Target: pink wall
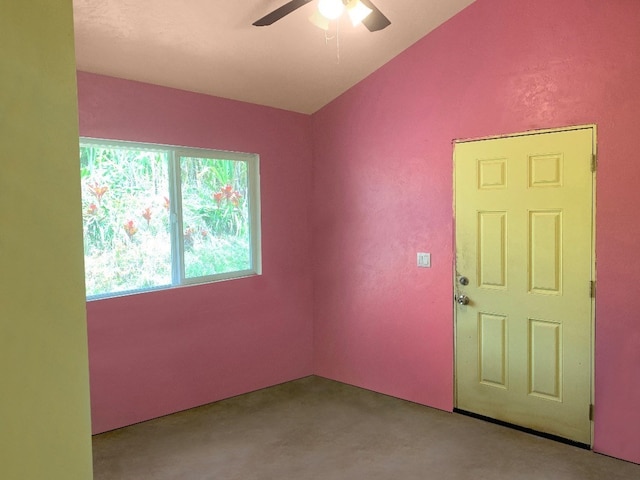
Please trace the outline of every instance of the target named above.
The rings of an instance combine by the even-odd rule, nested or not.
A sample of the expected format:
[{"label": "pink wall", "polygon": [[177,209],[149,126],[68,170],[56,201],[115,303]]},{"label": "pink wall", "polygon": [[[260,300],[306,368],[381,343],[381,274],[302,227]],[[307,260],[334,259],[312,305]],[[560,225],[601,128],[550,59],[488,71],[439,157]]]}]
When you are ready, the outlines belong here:
[{"label": "pink wall", "polygon": [[[600,166],[597,175],[597,250],[598,276],[596,342],[595,450],[640,463],[640,318],[633,302],[640,294],[640,229],[637,219],[640,206],[640,163],[636,158],[640,105],[640,2],[633,0],[539,0],[531,3],[508,0],[479,0],[313,116],[314,148],[313,236],[315,305],[314,310],[314,373],[447,410],[453,408],[452,273],[452,140],[569,125],[597,123]],[[433,269],[416,269],[416,251],[431,251]]]},{"label": "pink wall", "polygon": [[80,135],[85,136],[260,153],[261,170],[263,276],[92,302],[87,304],[93,432],[97,433],[311,374],[312,370],[312,280],[308,260],[310,240],[310,194],[311,184],[310,119],[304,115],[191,93],[79,72],[78,77],[80,121]]}]

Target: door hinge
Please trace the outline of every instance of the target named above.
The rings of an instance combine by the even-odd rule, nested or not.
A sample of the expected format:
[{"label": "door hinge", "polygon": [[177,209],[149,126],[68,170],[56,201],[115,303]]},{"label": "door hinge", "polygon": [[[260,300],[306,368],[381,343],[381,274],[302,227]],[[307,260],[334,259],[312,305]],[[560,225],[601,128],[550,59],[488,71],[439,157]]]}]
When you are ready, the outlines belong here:
[{"label": "door hinge", "polygon": [[595,405],[591,404],[589,406],[589,420],[592,421],[594,420],[594,406]]},{"label": "door hinge", "polygon": [[590,298],[595,298],[596,290],[596,282],[594,281],[590,281]]},{"label": "door hinge", "polygon": [[594,153],[593,152],[591,159],[591,170],[592,172],[596,172],[597,166],[597,155]]}]

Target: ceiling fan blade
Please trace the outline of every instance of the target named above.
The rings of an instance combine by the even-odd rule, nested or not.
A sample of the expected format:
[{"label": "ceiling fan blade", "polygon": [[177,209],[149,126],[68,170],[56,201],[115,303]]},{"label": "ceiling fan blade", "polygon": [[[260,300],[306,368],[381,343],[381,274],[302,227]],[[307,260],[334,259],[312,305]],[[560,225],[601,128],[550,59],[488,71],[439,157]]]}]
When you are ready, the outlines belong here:
[{"label": "ceiling fan blade", "polygon": [[254,26],[265,26],[270,25],[292,12],[308,3],[309,3],[313,0],[292,0],[253,23]]},{"label": "ceiling fan blade", "polygon": [[391,24],[390,20],[369,0],[360,0],[363,4],[372,10],[372,11],[362,22],[368,30],[372,32],[384,29]]}]

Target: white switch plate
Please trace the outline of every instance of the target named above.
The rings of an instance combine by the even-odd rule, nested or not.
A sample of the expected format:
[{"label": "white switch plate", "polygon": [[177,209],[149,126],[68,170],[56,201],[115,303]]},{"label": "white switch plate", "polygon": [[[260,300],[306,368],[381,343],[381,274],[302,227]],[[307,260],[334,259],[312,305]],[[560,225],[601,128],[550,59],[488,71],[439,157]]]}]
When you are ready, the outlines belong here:
[{"label": "white switch plate", "polygon": [[431,254],[429,253],[418,252],[417,255],[417,266],[423,268],[430,268],[431,266]]}]

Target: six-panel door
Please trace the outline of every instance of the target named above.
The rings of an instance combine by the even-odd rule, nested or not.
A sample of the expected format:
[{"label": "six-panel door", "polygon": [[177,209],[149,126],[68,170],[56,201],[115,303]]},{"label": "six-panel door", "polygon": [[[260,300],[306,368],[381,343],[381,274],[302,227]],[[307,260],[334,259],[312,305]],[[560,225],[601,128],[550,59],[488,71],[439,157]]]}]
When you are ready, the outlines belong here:
[{"label": "six-panel door", "polygon": [[[589,288],[592,277],[592,128],[459,143],[455,146],[456,294],[469,297],[468,305],[456,304],[456,408],[589,444],[591,440],[589,409],[591,394],[591,319],[592,301]],[[458,280],[463,276],[470,281],[465,287]]]}]

